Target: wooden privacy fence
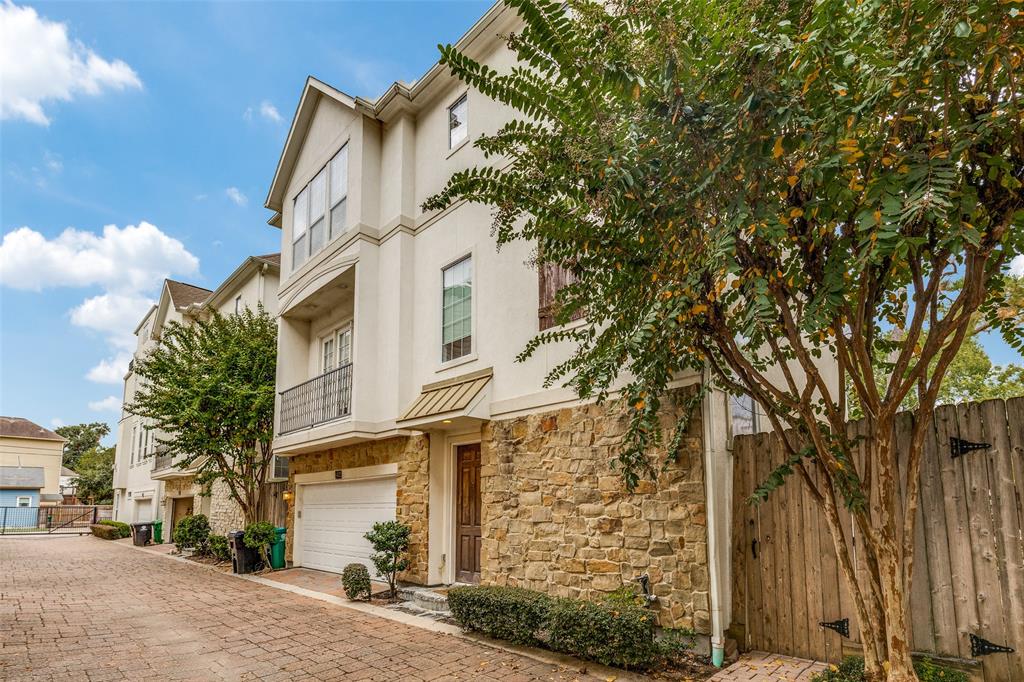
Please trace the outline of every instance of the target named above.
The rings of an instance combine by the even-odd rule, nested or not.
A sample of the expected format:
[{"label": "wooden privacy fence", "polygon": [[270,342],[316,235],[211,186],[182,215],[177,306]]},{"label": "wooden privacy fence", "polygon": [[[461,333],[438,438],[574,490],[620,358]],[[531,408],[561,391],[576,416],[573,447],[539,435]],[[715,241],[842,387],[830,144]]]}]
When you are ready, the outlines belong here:
[{"label": "wooden privacy fence", "polygon": [[[916,529],[916,553],[910,602],[914,651],[980,662],[986,682],[1024,682],[1024,509],[1024,398],[939,407],[925,441]],[[854,606],[838,564],[831,535],[821,513],[796,474],[758,507],[747,503],[752,492],[785,457],[779,439],[770,433],[735,438],[732,553],[733,632],[743,647],[834,662],[859,646],[860,638]],[[905,453],[915,415],[904,412],[896,424],[898,451]],[[1017,651],[972,656],[972,635]],[[849,638],[818,624],[849,619]],[[867,434],[867,423],[860,421],[848,425],[852,435]],[[864,559],[858,555],[857,534],[849,547],[861,573]],[[863,472],[864,449],[854,454],[859,470]],[[843,525],[854,528],[848,512],[842,510]],[[871,490],[870,501],[877,501],[877,490]]]}]

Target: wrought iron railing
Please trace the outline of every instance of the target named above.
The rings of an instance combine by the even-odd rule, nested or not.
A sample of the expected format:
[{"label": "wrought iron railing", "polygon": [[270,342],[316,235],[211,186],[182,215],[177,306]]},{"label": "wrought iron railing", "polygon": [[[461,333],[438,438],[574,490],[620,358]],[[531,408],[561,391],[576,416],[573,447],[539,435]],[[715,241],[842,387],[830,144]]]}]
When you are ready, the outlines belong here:
[{"label": "wrought iron railing", "polygon": [[174,456],[173,453],[158,453],[153,458],[152,471],[156,471],[169,468],[173,465]]},{"label": "wrought iron railing", "polygon": [[347,416],[351,414],[352,378],[352,364],[349,363],[281,392],[280,423],[280,434],[288,433]]}]

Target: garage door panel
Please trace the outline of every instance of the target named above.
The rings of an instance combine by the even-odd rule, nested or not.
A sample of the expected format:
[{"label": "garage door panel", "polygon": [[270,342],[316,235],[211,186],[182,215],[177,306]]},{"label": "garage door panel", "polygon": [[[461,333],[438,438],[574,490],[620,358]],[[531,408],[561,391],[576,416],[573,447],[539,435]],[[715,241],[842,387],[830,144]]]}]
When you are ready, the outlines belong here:
[{"label": "garage door panel", "polygon": [[396,511],[396,478],[387,478],[304,486],[302,506],[301,564],[306,567],[340,573],[348,563],[363,563],[374,577],[376,572],[369,558],[373,548],[364,536],[376,522],[394,520]]}]

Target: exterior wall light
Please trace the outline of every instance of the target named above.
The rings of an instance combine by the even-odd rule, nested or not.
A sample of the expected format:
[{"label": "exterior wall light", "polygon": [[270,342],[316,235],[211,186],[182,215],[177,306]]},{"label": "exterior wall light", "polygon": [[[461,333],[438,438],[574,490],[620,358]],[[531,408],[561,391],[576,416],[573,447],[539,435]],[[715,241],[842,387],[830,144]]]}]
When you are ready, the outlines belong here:
[{"label": "exterior wall light", "polygon": [[282,499],[287,502],[291,502],[294,497],[294,493],[290,490],[285,490],[282,494]]}]

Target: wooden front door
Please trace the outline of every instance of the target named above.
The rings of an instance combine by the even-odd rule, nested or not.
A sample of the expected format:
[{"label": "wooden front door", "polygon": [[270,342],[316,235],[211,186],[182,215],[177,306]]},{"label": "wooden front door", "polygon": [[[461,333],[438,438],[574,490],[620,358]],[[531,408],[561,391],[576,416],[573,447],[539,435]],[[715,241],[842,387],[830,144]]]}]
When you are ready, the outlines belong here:
[{"label": "wooden front door", "polygon": [[174,498],[172,517],[171,532],[173,538],[173,531],[181,519],[193,513],[194,497],[189,497],[185,498]]},{"label": "wooden front door", "polygon": [[456,516],[456,581],[466,583],[478,583],[480,579],[481,529],[480,453],[480,443],[457,446],[456,471],[457,475]]}]

